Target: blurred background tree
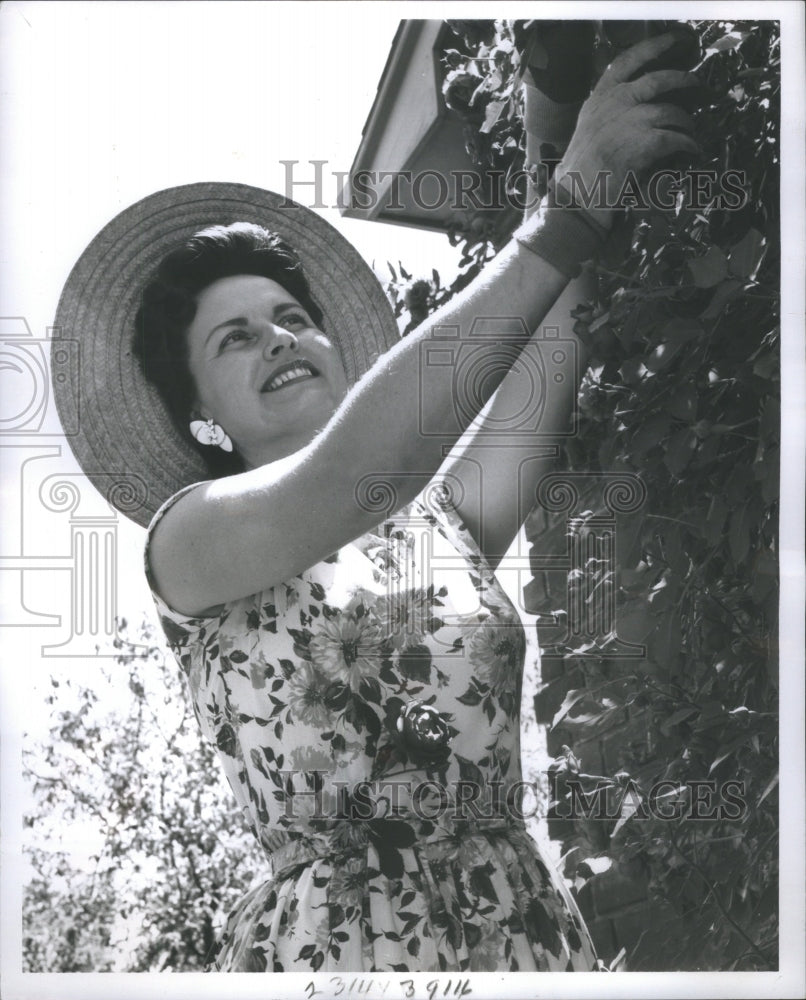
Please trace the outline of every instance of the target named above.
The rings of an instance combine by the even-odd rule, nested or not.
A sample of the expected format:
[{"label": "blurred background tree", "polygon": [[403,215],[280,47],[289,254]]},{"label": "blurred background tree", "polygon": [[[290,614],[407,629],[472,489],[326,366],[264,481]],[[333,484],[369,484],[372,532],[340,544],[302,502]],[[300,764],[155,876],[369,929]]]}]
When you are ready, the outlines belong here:
[{"label": "blurred background tree", "polygon": [[24,897],[24,970],[29,972],[200,971],[210,958],[218,926],[229,908],[256,878],[266,878],[268,865],[226,785],[215,751],[201,737],[183,688],[183,676],[171,656],[167,664],[146,624],[133,641],[126,638],[125,622],[114,667],[96,675],[91,688],[54,677],[49,701],[52,721],[49,738],[24,749],[24,775],[30,785],[32,805],[26,817],[26,858],[31,870]]}]

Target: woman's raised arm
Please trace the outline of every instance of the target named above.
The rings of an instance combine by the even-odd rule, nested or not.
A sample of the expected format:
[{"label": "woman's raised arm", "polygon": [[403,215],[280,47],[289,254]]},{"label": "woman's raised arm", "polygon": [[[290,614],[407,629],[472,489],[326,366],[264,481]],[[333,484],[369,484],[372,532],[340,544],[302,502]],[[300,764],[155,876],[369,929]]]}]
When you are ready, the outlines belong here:
[{"label": "woman's raised arm", "polygon": [[[323,431],[312,442],[285,458],[234,476],[202,484],[185,494],[163,517],[153,535],[150,553],[152,571],[160,596],[175,609],[192,615],[269,587],[318,562],[377,523],[378,514],[361,501],[358,486],[368,476],[394,476],[401,505],[412,499],[442,465],[447,449],[456,442],[470,419],[454,406],[454,378],[465,348],[472,346],[475,363],[482,362],[485,348],[493,361],[484,388],[491,394],[503,376],[494,336],[470,340],[472,326],[479,317],[522,317],[524,346],[567,283],[570,265],[588,255],[577,237],[586,227],[575,210],[554,209],[536,214],[464,292],[379,359],[363,379],[353,387]],[[577,171],[589,190],[603,171],[610,179],[608,187],[619,185],[630,169],[638,174],[671,153],[696,149],[685,131],[689,120],[674,106],[651,102],[661,93],[693,83],[688,73],[661,70],[629,82],[642,65],[660,55],[674,40],[670,35],[643,41],[614,61],[581,111],[577,130],[558,172],[560,178]],[[427,382],[422,379],[424,350],[438,328],[449,328],[454,349],[443,357],[446,363],[429,368]],[[423,427],[445,429],[444,437],[420,433]],[[608,212],[600,211],[600,224],[608,225]]]}]

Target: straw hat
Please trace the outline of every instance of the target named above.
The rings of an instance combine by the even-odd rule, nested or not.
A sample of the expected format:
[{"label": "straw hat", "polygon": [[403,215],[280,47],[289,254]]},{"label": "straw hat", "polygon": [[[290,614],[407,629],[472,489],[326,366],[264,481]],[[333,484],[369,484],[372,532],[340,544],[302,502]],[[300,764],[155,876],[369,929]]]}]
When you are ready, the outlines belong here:
[{"label": "straw hat", "polygon": [[310,210],[278,194],[244,185],[225,183],[197,183],[157,192],[123,211],[96,236],[75,265],[67,281],[58,306],[53,353],[63,348],[64,339],[79,342],[79,361],[76,379],[53,381],[57,407],[64,426],[79,428],[68,440],[84,472],[118,510],[145,527],[164,501],[187,484],[210,478],[200,457],[176,430],[156,390],[144,379],[131,344],[141,292],[167,252],[207,226],[251,221],[278,233],[299,253],[314,299],[325,314],[324,327],[341,354],[348,380],[352,384],[371,367],[377,357],[399,339],[396,321],[380,283],[364,260],[339,232]]}]

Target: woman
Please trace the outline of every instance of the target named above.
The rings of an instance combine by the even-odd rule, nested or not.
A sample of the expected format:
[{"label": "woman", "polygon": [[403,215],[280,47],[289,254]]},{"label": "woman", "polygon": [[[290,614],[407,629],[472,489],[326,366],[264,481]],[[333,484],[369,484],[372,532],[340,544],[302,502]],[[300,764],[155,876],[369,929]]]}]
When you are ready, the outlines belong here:
[{"label": "woman", "polygon": [[[186,674],[201,729],[218,747],[227,777],[272,863],[272,876],[243,898],[228,919],[215,962],[219,970],[589,970],[597,966],[591,941],[570,895],[526,834],[518,809],[520,672],[524,653],[523,627],[492,571],[517,530],[523,495],[530,495],[538,467],[516,450],[474,448],[472,437],[442,463],[482,408],[488,421],[509,392],[497,337],[474,338],[474,319],[506,317],[506,341],[519,351],[610,225],[609,210],[544,209],[527,221],[474,285],[402,342],[356,261],[319,220],[254,192],[256,221],[189,230],[190,205],[224,205],[220,185],[167,192],[125,213],[125,254],[108,233],[77,266],[60,307],[61,326],[108,331],[137,304],[136,367],[127,351],[93,371],[87,401],[103,423],[99,430],[84,418],[77,448],[88,473],[118,469],[123,455],[134,456],[131,491],[146,486],[138,516],[171,494],[152,520],[145,563],[166,635]],[[559,196],[575,171],[590,189],[603,171],[612,194],[630,170],[643,172],[667,154],[695,151],[686,114],[656,97],[694,82],[686,73],[668,70],[632,77],[674,42],[666,36],[639,44],[612,63],[580,114],[576,132],[554,177]],[[152,275],[142,294],[106,295],[99,315],[81,313],[82,294],[117,266],[116,289],[136,273]],[[472,407],[456,405],[456,384],[469,351],[484,373]],[[167,443],[159,463],[143,429],[149,421]],[[483,494],[471,472],[479,463],[496,488]],[[127,445],[98,460],[108,436]],[[116,363],[124,374],[116,385],[100,373]],[[191,476],[201,450],[212,471]],[[175,473],[170,447],[178,447],[184,471]],[[309,285],[289,240],[309,264]],[[435,344],[442,349],[436,362],[424,352]],[[148,406],[141,375],[153,386]]]}]

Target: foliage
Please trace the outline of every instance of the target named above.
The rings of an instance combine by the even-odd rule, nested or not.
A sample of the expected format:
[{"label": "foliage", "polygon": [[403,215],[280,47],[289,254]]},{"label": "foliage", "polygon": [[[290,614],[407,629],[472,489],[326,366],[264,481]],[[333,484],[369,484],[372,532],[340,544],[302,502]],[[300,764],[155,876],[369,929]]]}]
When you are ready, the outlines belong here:
[{"label": "foliage", "polygon": [[[94,679],[92,689],[65,679],[52,678],[50,739],[24,750],[24,772],[31,789],[32,805],[24,819],[29,832],[26,853],[32,872],[24,895],[24,970],[31,972],[110,971],[193,971],[205,968],[223,914],[249,886],[251,873],[265,872],[266,863],[224,783],[214,749],[203,741],[184,694],[181,675],[172,659],[167,665],[144,625],[137,642],[117,639],[116,667],[105,673],[108,693]],[[102,712],[100,705],[118,702],[124,688],[129,696],[120,707]],[[85,835],[85,841],[69,842],[71,832]]]},{"label": "foliage", "polygon": [[[640,509],[621,519],[615,563],[591,561],[582,577],[538,570],[526,596],[547,623],[567,620],[574,597],[585,607],[608,595],[616,604],[616,629],[596,643],[558,642],[551,628],[552,653],[562,665],[541,694],[556,709],[552,739],[605,754],[619,774],[601,778],[605,786],[635,791],[619,820],[578,822],[564,845],[612,854],[621,869],[640,872],[677,926],[650,929],[642,951],[627,957],[632,967],[767,969],[777,966],[777,700],[779,365],[779,47],[777,22],[691,22],[700,38],[703,106],[695,114],[695,136],[703,151],[697,170],[740,171],[746,200],[738,211],[720,204],[718,187],[695,206],[682,188],[669,209],[635,206],[592,267],[596,294],[574,312],[576,333],[588,350],[588,366],[578,397],[578,431],[565,450],[566,469],[579,473],[628,473],[640,476],[647,497]],[[446,51],[446,98],[477,131],[470,146],[480,166],[521,169],[524,144],[517,89],[520,60],[531,30],[529,22],[452,22],[465,48]],[[648,791],[660,778],[673,781],[679,803],[691,805],[686,782],[708,779],[742,781],[745,810],[739,819],[640,819]],[[603,508],[600,484],[583,491],[574,521],[536,509],[527,526],[534,554],[567,551],[567,531],[584,540]],[[392,299],[417,322],[457,290],[403,273],[409,284],[393,280]],[[477,272],[514,220],[485,215],[474,231],[483,234],[462,276]],[[625,656],[623,642],[644,646],[643,656]]]},{"label": "foliage", "polygon": [[443,53],[444,78],[443,95],[447,106],[462,120],[466,149],[476,165],[486,172],[499,172],[504,186],[498,194],[481,188],[478,196],[481,203],[502,206],[495,208],[454,212],[454,221],[448,235],[452,245],[461,247],[458,276],[448,285],[443,285],[437,271],[433,270],[430,278],[414,278],[400,264],[397,271],[390,263],[391,280],[386,287],[397,316],[408,315],[404,333],[412,331],[431,313],[468,285],[508,239],[519,220],[519,212],[511,205],[524,196],[524,134],[522,124],[523,109],[520,87],[520,56],[518,44],[525,40],[520,22],[498,21],[451,21],[450,25],[456,33],[464,32],[469,53],[450,48]]},{"label": "foliage", "polygon": [[[777,526],[779,425],[778,62],[775,24],[699,24],[706,55],[697,72],[715,97],[697,116],[696,136],[703,149],[702,169],[743,171],[748,198],[745,208],[731,212],[709,197],[703,207],[640,213],[621,239],[627,244],[599,263],[597,297],[577,310],[576,331],[590,349],[590,366],[579,396],[580,429],[567,451],[569,469],[637,472],[648,490],[644,508],[630,516],[616,560],[596,584],[616,589],[618,638],[646,646],[641,660],[603,659],[570,646],[564,651],[570,671],[558,684],[588,690],[571,714],[556,719],[570,742],[584,727],[586,740],[604,733],[627,707],[634,721],[618,762],[644,793],[663,778],[684,789],[687,782],[705,779],[742,781],[746,810],[740,820],[715,820],[636,820],[616,826],[609,848],[646,871],[652,891],[687,920],[676,952],[666,938],[666,960],[672,967],[773,968],[777,966]],[[543,588],[548,607],[559,607],[555,580]],[[599,829],[600,847],[607,848],[606,831]],[[680,799],[690,806],[690,792],[680,791]],[[536,550],[548,541],[534,536]]]}]

